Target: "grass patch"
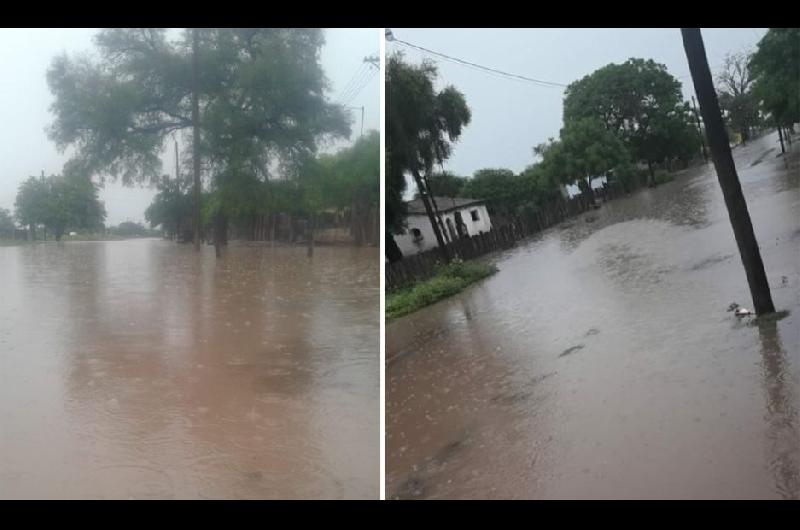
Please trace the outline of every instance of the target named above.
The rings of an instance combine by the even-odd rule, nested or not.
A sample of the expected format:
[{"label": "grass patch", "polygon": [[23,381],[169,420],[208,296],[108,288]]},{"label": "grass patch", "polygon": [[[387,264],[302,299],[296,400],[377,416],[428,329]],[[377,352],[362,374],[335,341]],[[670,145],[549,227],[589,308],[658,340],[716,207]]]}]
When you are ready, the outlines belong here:
[{"label": "grass patch", "polygon": [[674,176],[670,173],[664,170],[656,170],[654,177],[654,183],[656,186],[670,182],[674,180]]},{"label": "grass patch", "polygon": [[416,283],[412,286],[387,293],[386,298],[386,321],[408,314],[459,292],[469,285],[496,272],[497,267],[478,262],[455,261],[447,265],[441,266],[433,277],[427,280]]}]

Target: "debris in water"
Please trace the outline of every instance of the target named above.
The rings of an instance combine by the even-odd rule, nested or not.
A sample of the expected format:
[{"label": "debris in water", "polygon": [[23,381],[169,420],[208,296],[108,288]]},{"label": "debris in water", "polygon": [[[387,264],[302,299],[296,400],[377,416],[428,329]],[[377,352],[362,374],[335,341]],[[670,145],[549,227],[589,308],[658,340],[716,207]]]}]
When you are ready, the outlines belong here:
[{"label": "debris in water", "polygon": [[746,316],[755,315],[755,312],[740,306],[737,302],[733,302],[726,311],[731,312],[732,310],[737,317],[742,317]]}]

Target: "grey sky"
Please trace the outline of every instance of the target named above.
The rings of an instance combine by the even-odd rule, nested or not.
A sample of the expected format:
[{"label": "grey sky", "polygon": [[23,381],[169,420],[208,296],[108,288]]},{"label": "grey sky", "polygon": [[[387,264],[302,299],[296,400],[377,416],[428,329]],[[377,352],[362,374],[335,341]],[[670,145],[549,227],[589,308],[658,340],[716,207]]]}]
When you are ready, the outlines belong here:
[{"label": "grey sky", "polygon": [[[682,82],[684,95],[687,100],[694,94],[679,29],[413,29],[391,28],[396,38],[460,59],[536,79],[568,84],[609,63],[620,63],[632,57],[652,59],[667,66],[668,70]],[[479,168],[502,167],[519,172],[534,161],[532,146],[557,136],[562,124],[563,89],[542,87],[525,82],[496,77],[471,68],[443,60],[397,43],[387,42],[387,54],[397,50],[403,51],[407,60],[419,63],[425,56],[434,59],[439,66],[438,89],[450,83],[463,92],[472,113],[472,122],[465,130],[445,168],[459,175],[470,176]],[[712,72],[716,73],[727,53],[754,47],[767,29],[703,29],[703,35]]]},{"label": "grey sky", "polygon": [[[45,128],[53,119],[49,111],[52,98],[46,83],[45,73],[53,57],[64,51],[70,54],[93,50],[92,38],[96,29],[57,28],[53,29],[0,29],[0,71],[4,72],[0,86],[0,158],[0,208],[7,208],[12,211],[18,185],[30,175],[59,173],[69,154],[60,155],[52,142],[47,139]],[[330,99],[335,102],[358,70],[362,68],[362,75],[355,80],[364,82],[363,88],[357,95],[353,93],[349,105],[355,107],[364,106],[364,130],[378,129],[380,121],[379,92],[379,73],[363,72],[362,63],[365,56],[378,54],[383,32],[377,29],[330,29],[325,32],[326,44],[322,51],[322,64],[331,85]],[[148,188],[127,188],[109,182],[100,193],[108,214],[106,225],[116,224],[125,220],[144,222],[144,211],[151,201],[154,191]],[[359,137],[361,113],[353,110],[352,136],[350,140],[330,146],[325,150],[331,150],[347,145]],[[164,172],[174,175],[174,157],[170,148],[164,158]]]}]

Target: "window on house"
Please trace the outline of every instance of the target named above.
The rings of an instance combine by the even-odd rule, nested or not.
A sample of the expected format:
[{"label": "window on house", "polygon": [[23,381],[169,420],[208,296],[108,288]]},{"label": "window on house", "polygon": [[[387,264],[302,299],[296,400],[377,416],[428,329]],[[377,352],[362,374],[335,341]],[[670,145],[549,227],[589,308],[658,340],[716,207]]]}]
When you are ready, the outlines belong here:
[{"label": "window on house", "polygon": [[472,221],[479,221],[479,217],[478,210],[476,209],[470,211]]},{"label": "window on house", "polygon": [[412,228],[411,230],[411,234],[412,234],[415,240],[421,240],[423,237],[419,228]]}]

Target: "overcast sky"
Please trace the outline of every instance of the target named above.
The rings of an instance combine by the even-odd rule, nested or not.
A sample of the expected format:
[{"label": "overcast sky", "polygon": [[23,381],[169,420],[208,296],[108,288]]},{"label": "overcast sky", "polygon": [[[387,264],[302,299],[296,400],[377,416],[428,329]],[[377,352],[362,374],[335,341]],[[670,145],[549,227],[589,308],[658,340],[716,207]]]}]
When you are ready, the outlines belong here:
[{"label": "overcast sky", "polygon": [[[568,84],[609,63],[621,63],[632,57],[651,59],[664,64],[683,84],[684,97],[688,100],[694,93],[679,29],[412,29],[392,28],[395,37],[415,45],[477,64],[536,79]],[[387,42],[387,54],[397,50],[404,52],[407,61],[420,62],[424,57],[434,58],[439,66],[438,89],[450,83],[464,94],[472,113],[472,121],[463,133],[444,169],[469,177],[479,168],[502,167],[519,172],[534,161],[531,147],[557,135],[562,125],[563,89],[538,86],[530,83],[502,78],[432,56],[396,43]],[[754,47],[767,29],[702,29],[712,73],[716,73],[727,53]]]},{"label": "overcast sky", "polygon": [[[68,155],[60,155],[52,142],[47,139],[45,128],[53,120],[49,108],[53,100],[46,83],[45,73],[55,55],[65,51],[70,54],[94,49],[92,39],[97,29],[3,29],[0,33],[0,70],[3,74],[0,87],[0,207],[12,210],[18,185],[30,175],[59,173]],[[379,74],[362,67],[364,57],[378,54],[383,31],[375,29],[330,29],[325,31],[326,44],[322,52],[322,64],[331,85],[330,99],[337,102],[352,79],[352,89],[345,95],[352,107],[364,107],[364,130],[379,129]],[[105,224],[110,225],[127,220],[144,222],[144,211],[151,201],[154,191],[148,188],[125,188],[118,184],[108,183],[100,193],[108,214]],[[361,125],[361,109],[353,112],[351,141],[341,143],[328,149],[345,146],[358,138]],[[164,160],[164,172],[174,175],[174,159],[171,150]]]}]

